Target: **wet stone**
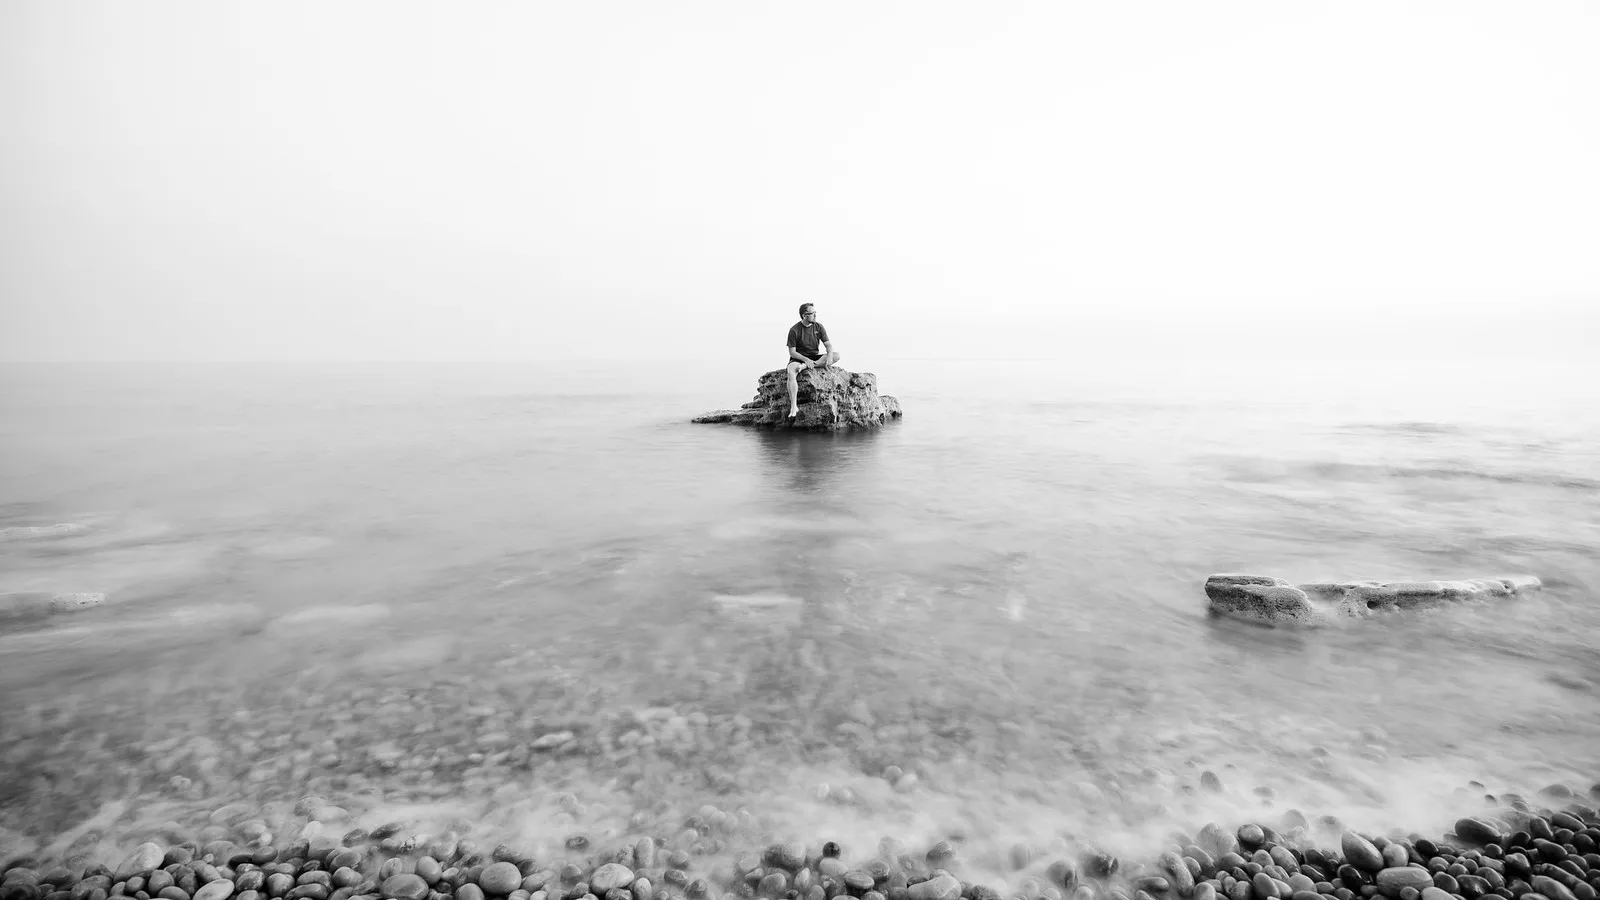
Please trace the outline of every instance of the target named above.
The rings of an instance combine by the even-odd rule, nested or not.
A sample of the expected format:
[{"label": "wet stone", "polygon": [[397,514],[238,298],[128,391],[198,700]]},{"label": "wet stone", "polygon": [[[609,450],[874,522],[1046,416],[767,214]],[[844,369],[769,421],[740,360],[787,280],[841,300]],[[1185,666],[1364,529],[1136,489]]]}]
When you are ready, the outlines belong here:
[{"label": "wet stone", "polygon": [[855,869],[845,872],[842,878],[844,885],[856,891],[864,891],[872,888],[876,882],[871,874],[861,869]]},{"label": "wet stone", "polygon": [[770,845],[763,855],[764,861],[769,865],[793,871],[797,871],[805,865],[806,861],[805,846],[799,843],[783,843]]},{"label": "wet stone", "polygon": [[1111,854],[1097,852],[1085,856],[1082,861],[1082,869],[1092,877],[1101,878],[1107,878],[1116,873],[1119,867],[1119,860]]},{"label": "wet stone", "polygon": [[[608,863],[596,869],[589,880],[590,890],[598,895],[602,896],[614,889],[624,888],[632,884],[635,876],[632,870],[618,863]],[[518,881],[522,880],[519,873]],[[484,883],[480,878],[480,884]]]},{"label": "wet stone", "polygon": [[1410,866],[1385,868],[1378,872],[1374,879],[1379,888],[1394,891],[1409,887],[1419,891],[1423,888],[1432,886],[1432,874],[1424,869]]},{"label": "wet stone", "polygon": [[1364,872],[1376,872],[1384,868],[1384,857],[1375,845],[1362,836],[1352,831],[1346,831],[1341,835],[1340,843],[1346,859],[1350,865]]},{"label": "wet stone", "polygon": [[414,874],[401,873],[391,876],[383,881],[380,890],[383,897],[395,900],[425,900],[431,893],[427,883],[422,879]]},{"label": "wet stone", "polygon": [[1072,888],[1079,878],[1076,867],[1072,862],[1065,860],[1056,860],[1045,869],[1045,877],[1052,884],[1061,888]]},{"label": "wet stone", "polygon": [[923,882],[908,887],[908,895],[911,900],[957,900],[962,894],[962,883],[950,874],[938,875]]}]

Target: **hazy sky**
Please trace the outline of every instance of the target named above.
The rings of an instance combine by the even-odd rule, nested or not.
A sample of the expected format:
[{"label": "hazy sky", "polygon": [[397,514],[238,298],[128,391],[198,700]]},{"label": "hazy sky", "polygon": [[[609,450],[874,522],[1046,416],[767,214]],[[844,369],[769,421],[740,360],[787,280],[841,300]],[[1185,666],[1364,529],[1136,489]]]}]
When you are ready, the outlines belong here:
[{"label": "hazy sky", "polygon": [[0,344],[2,359],[393,359],[664,358],[680,353],[775,365],[798,302],[814,301],[850,364],[895,357],[1257,352],[1522,356],[1600,354],[1600,3],[1581,2],[945,3],[830,2],[268,3],[9,0],[0,5]]}]

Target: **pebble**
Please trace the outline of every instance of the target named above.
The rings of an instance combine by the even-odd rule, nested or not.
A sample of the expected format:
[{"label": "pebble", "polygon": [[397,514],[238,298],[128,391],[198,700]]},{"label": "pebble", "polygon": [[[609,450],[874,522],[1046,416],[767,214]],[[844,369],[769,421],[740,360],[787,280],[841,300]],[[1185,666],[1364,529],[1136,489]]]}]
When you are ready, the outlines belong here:
[{"label": "pebble", "polygon": [[1377,872],[1384,868],[1384,857],[1374,844],[1362,836],[1352,831],[1345,831],[1340,837],[1340,845],[1348,864],[1363,872]]},{"label": "pebble", "polygon": [[1433,885],[1432,875],[1428,870],[1411,866],[1383,868],[1376,875],[1374,880],[1379,887],[1397,890],[1409,887],[1419,890]]},{"label": "pebble", "polygon": [[193,895],[193,900],[225,900],[234,893],[236,886],[234,881],[219,878],[200,887]]},{"label": "pebble", "polygon": [[1052,884],[1062,888],[1071,888],[1078,882],[1078,874],[1076,868],[1070,861],[1057,859],[1046,868],[1045,876]]},{"label": "pebble", "polygon": [[380,890],[382,896],[394,900],[422,900],[429,897],[431,892],[425,881],[414,874],[401,873],[393,875],[383,881]]},{"label": "pebble", "polygon": [[804,845],[799,843],[781,843],[769,846],[764,855],[764,859],[768,864],[792,871],[797,871],[806,865],[806,854]]},{"label": "pebble", "polygon": [[1196,843],[1215,856],[1235,852],[1240,848],[1236,837],[1213,822],[1203,826],[1196,838]]},{"label": "pebble", "polygon": [[1576,900],[1576,896],[1568,886],[1552,877],[1544,875],[1537,875],[1532,878],[1531,885],[1535,891],[1552,900]]},{"label": "pebble", "polygon": [[1389,843],[1381,851],[1385,867],[1401,867],[1409,864],[1410,856],[1404,845],[1397,843]]},{"label": "pebble", "polygon": [[479,885],[488,896],[506,896],[520,888],[523,877],[518,867],[510,862],[500,861],[484,867],[477,879]]},{"label": "pebble", "polygon": [[1276,900],[1284,895],[1276,881],[1265,872],[1258,872],[1252,876],[1251,883],[1255,896],[1259,900]]},{"label": "pebble", "polygon": [[948,874],[943,874],[909,887],[906,894],[912,900],[956,900],[962,896],[962,883],[953,876]]},{"label": "pebble", "polygon": [[139,845],[115,870],[115,878],[119,881],[151,871],[161,866],[165,855],[163,848],[152,842],[146,842]]},{"label": "pebble", "polygon": [[1158,862],[1170,878],[1172,885],[1181,896],[1187,897],[1191,896],[1195,887],[1194,873],[1190,871],[1188,864],[1176,853],[1168,851],[1160,855]]},{"label": "pebble", "polygon": [[[635,877],[633,870],[619,863],[608,863],[597,868],[589,879],[590,889],[600,895],[614,889],[625,888],[632,884]],[[520,884],[521,877],[519,872],[517,880]],[[490,888],[485,884],[486,890]]]},{"label": "pebble", "polygon": [[1479,818],[1467,817],[1456,821],[1453,828],[1455,834],[1464,841],[1472,844],[1483,845],[1497,842],[1500,836],[1496,828]]}]

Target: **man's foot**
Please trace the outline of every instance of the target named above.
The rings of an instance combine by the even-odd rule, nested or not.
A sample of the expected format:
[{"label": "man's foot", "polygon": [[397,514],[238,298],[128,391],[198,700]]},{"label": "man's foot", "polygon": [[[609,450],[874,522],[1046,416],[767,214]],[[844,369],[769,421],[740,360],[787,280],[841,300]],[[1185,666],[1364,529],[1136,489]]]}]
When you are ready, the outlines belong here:
[{"label": "man's foot", "polygon": [[792,419],[798,416],[799,411],[797,407],[791,407],[788,413],[788,418]]}]

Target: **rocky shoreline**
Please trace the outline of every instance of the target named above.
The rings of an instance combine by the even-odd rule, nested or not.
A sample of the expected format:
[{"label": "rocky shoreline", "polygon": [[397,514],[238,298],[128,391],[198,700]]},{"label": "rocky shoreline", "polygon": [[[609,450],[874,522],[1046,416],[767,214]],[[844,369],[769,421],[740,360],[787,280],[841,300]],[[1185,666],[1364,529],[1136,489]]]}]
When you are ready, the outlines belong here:
[{"label": "rocky shoreline", "polygon": [[[1415,833],[1359,834],[1327,815],[1312,820],[1291,809],[1274,823],[1248,822],[1229,829],[1211,821],[1192,834],[1176,832],[1153,858],[1134,860],[1083,847],[1075,854],[1043,853],[1020,843],[1009,853],[1010,883],[993,885],[967,880],[960,836],[915,849],[886,838],[873,848],[846,847],[820,836],[816,844],[750,842],[748,811],[729,813],[708,805],[684,820],[674,834],[598,839],[575,832],[559,848],[532,849],[466,837],[472,824],[461,820],[441,835],[418,834],[403,821],[333,834],[347,812],[314,795],[273,813],[234,803],[211,812],[207,825],[188,835],[168,826],[125,856],[106,857],[110,843],[97,831],[83,830],[58,857],[25,856],[0,861],[0,900],[445,900],[748,900],[831,900],[843,897],[865,900],[1318,900],[1595,900],[1600,894],[1600,811],[1600,783],[1583,795],[1559,784],[1540,791],[1536,806],[1517,794],[1485,795],[1487,811],[1457,820],[1452,831],[1434,840]],[[290,831],[296,839],[276,842],[274,833]]]}]

